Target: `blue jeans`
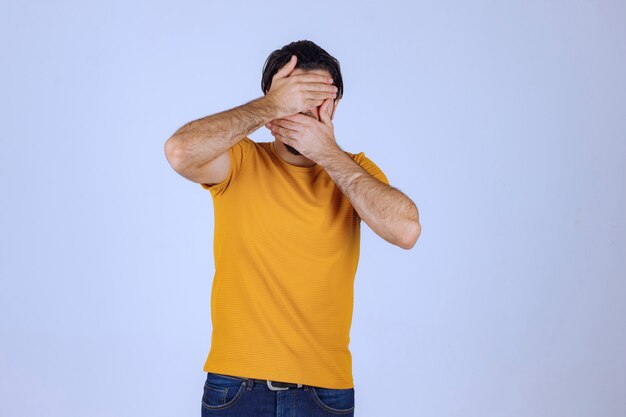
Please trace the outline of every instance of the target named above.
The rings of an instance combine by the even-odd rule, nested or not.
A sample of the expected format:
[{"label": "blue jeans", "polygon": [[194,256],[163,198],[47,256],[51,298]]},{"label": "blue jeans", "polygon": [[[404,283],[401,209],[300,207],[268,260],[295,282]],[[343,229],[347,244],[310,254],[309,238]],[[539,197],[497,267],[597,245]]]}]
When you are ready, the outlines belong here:
[{"label": "blue jeans", "polygon": [[354,388],[342,389],[333,389],[304,385],[277,391],[271,390],[266,383],[261,383],[253,379],[208,372],[204,387],[201,411],[201,417],[323,417],[337,416],[354,417],[355,393]]}]

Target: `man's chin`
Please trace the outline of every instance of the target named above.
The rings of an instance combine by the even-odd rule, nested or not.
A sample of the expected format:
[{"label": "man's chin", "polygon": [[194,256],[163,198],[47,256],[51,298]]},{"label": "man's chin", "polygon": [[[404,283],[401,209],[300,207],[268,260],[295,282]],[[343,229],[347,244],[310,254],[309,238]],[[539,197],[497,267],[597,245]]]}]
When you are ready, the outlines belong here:
[{"label": "man's chin", "polygon": [[291,146],[286,144],[285,145],[286,149],[292,154],[297,156],[301,155],[301,153]]}]

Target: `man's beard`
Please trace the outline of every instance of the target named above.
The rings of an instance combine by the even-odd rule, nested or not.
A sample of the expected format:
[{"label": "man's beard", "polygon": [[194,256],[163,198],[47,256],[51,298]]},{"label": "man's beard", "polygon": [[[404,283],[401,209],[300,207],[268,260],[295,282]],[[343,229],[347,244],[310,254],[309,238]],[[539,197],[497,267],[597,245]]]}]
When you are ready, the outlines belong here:
[{"label": "man's beard", "polygon": [[288,151],[292,154],[297,156],[302,154],[300,152],[291,146],[286,144],[284,144],[284,145]]}]

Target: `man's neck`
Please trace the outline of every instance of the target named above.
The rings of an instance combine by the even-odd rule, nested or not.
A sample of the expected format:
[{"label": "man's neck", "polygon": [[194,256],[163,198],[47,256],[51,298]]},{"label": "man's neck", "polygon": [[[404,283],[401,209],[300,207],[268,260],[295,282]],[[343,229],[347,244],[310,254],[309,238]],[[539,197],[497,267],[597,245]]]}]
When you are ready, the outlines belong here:
[{"label": "man's neck", "polygon": [[273,143],[274,148],[279,157],[289,164],[302,167],[312,167],[317,163],[307,158],[302,155],[294,155],[288,151],[282,142],[277,139]]}]

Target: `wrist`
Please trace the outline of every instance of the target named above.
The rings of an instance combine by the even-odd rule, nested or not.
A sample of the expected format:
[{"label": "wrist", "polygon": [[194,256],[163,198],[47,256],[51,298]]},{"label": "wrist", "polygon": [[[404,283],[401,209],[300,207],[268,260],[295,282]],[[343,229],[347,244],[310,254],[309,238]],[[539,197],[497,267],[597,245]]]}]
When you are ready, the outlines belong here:
[{"label": "wrist", "polygon": [[269,93],[259,98],[259,101],[262,105],[265,110],[265,114],[268,118],[267,122],[277,119],[283,116],[281,112],[279,107],[273,97]]},{"label": "wrist", "polygon": [[343,150],[337,145],[331,145],[324,150],[320,155],[316,162],[323,167],[325,167],[329,164],[332,164],[333,161],[339,158],[345,157],[347,156]]}]

